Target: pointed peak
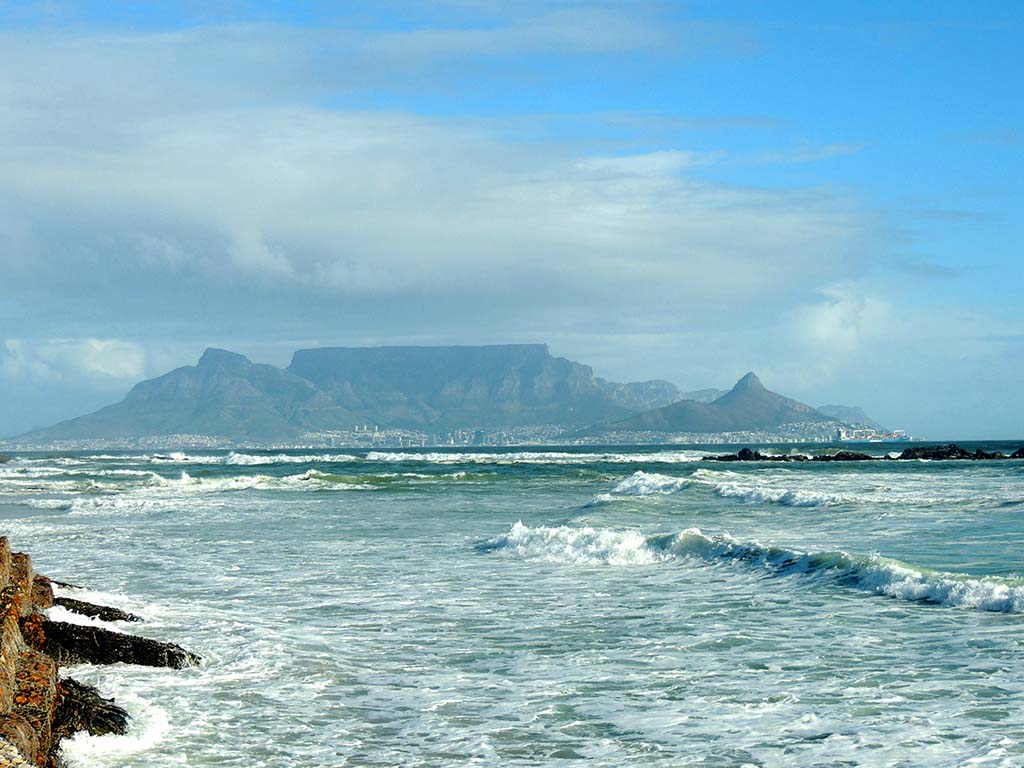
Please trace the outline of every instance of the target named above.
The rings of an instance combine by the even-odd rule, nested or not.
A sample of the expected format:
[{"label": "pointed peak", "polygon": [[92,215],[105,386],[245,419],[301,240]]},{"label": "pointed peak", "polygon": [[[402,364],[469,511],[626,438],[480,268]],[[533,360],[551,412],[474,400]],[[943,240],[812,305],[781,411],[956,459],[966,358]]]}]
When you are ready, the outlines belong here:
[{"label": "pointed peak", "polygon": [[739,380],[733,388],[735,390],[761,390],[765,389],[759,378],[753,372],[749,372]]},{"label": "pointed peak", "polygon": [[238,367],[251,365],[251,362],[243,355],[226,350],[217,348],[207,348],[204,352],[197,364],[197,367],[207,368],[216,366],[219,367]]}]

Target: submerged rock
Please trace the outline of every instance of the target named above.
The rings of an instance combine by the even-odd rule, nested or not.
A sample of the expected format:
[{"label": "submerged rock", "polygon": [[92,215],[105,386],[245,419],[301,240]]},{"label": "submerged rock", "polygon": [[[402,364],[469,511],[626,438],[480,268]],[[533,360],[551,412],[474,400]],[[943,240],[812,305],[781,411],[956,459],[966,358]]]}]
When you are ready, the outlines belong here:
[{"label": "submerged rock", "polygon": [[66,597],[56,597],[51,600],[54,605],[60,606],[72,612],[106,621],[120,621],[137,622],[142,621],[141,617],[118,608],[94,604],[88,602]]},{"label": "submerged rock", "polygon": [[110,664],[124,663],[148,666],[180,668],[197,664],[201,661],[199,656],[177,645],[113,631],[98,627],[43,620],[41,628],[44,639],[41,650],[63,665],[86,663]]}]

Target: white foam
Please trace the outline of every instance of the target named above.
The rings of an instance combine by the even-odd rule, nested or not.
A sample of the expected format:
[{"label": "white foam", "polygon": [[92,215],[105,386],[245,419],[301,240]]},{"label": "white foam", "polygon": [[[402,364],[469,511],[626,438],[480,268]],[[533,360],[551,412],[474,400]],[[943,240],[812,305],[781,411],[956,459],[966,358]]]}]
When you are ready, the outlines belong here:
[{"label": "white foam", "polygon": [[[116,607],[134,614],[147,621],[154,619],[158,620],[170,611],[163,606],[147,604],[135,597],[128,595],[72,586],[62,586],[55,583],[51,584],[55,596],[68,597],[95,604]],[[112,630],[116,625],[103,624]]]},{"label": "white foam", "polygon": [[97,627],[120,633],[126,632],[123,628],[116,623],[104,621],[99,619],[81,614],[67,609],[62,606],[54,605],[44,611],[48,619],[56,622],[60,622],[82,626],[88,626]]},{"label": "white foam", "polygon": [[858,582],[862,588],[904,600],[928,602],[955,607],[997,612],[1024,613],[1024,585],[993,578],[981,579],[952,574],[920,570],[892,561],[876,558],[858,568]]},{"label": "white foam", "polygon": [[621,480],[606,493],[598,494],[589,505],[596,505],[609,503],[621,498],[659,496],[675,493],[691,485],[691,481],[687,478],[674,477],[656,473],[638,471]]},{"label": "white foam", "polygon": [[618,495],[633,496],[639,496],[660,495],[673,493],[690,485],[690,481],[686,478],[673,477],[655,473],[649,473],[642,471],[637,471],[632,475],[620,481],[612,488],[611,493]]},{"label": "white foam", "polygon": [[419,453],[370,451],[366,457],[366,461],[389,462],[418,462],[440,464],[510,464],[565,465],[597,463],[627,464],[648,463],[664,463],[668,464],[689,463],[700,461],[707,453],[700,451],[680,451],[649,453],[581,453],[542,451],[498,452],[429,452]]},{"label": "white foam", "polygon": [[504,549],[525,558],[560,563],[596,565],[600,564],[619,565],[644,565],[653,563],[665,558],[646,545],[646,540],[640,532],[633,530],[597,529],[588,527],[578,528],[566,526],[550,527],[528,527],[520,521],[513,525],[508,534],[491,542],[488,549]]},{"label": "white foam", "polygon": [[110,734],[96,737],[82,731],[61,742],[60,754],[65,764],[71,768],[105,768],[113,764],[124,764],[123,759],[151,750],[160,743],[170,730],[171,726],[167,713],[163,708],[145,701],[130,691],[117,696],[117,702],[129,711],[131,717],[126,735]]},{"label": "white foam", "polygon": [[812,553],[753,542],[744,542],[727,535],[707,536],[699,528],[689,528],[679,533],[644,537],[639,531],[588,527],[529,527],[520,522],[515,523],[508,535],[492,540],[482,547],[483,551],[505,550],[526,558],[569,564],[600,565],[650,565],[672,559],[695,559],[705,563],[736,562],[780,576],[804,575],[809,577],[834,579],[835,583],[911,602],[925,602],[958,608],[997,612],[1024,613],[1024,582],[993,578],[980,578],[923,569],[878,556],[857,557],[840,551]]},{"label": "white foam", "polygon": [[715,485],[714,492],[719,496],[725,498],[737,498],[748,503],[773,503],[795,507],[808,507],[841,504],[850,501],[845,496],[815,491],[790,489],[761,485],[748,485],[732,482],[726,482]]},{"label": "white foam", "polygon": [[73,505],[73,501],[69,499],[56,499],[52,498],[38,499],[30,499],[21,500],[20,503],[33,508],[49,510],[70,510]]},{"label": "white foam", "polygon": [[249,454],[233,452],[223,458],[223,463],[227,465],[233,465],[250,466],[300,463],[343,463],[361,461],[358,456],[347,454],[324,454],[302,455],[280,454],[269,455]]}]

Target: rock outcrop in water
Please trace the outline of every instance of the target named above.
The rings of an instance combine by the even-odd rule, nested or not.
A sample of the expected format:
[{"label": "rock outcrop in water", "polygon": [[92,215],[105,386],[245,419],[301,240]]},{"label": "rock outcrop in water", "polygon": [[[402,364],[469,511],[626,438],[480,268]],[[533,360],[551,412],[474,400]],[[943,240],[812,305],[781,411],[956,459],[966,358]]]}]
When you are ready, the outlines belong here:
[{"label": "rock outcrop in water", "polygon": [[833,454],[823,454],[819,456],[806,456],[802,454],[763,454],[759,451],[752,451],[748,449],[740,449],[737,453],[703,457],[702,461],[711,462],[867,462],[877,460],[872,456],[865,454],[859,454],[853,451],[843,451]]},{"label": "rock outcrop in water", "polygon": [[82,730],[97,735],[126,733],[129,715],[111,699],[103,698],[95,688],[57,675],[59,665],[87,661],[93,663],[127,663],[179,667],[199,662],[199,657],[175,645],[95,627],[52,621],[42,612],[57,604],[70,611],[107,620],[139,620],[133,615],[117,609],[65,598],[54,598],[51,580],[34,574],[29,556],[11,552],[7,538],[0,536],[0,766],[34,766],[57,768],[60,740]]},{"label": "rock outcrop in water", "polygon": [[904,460],[973,460],[991,460],[1024,459],[1024,446],[1008,456],[1001,452],[987,452],[977,448],[973,453],[953,443],[945,445],[912,447],[905,450],[895,460],[888,456],[878,457],[863,453],[843,450],[835,453],[812,456],[797,454],[763,454],[758,451],[744,448],[734,454],[727,454],[703,457],[702,461],[733,462],[846,462]]},{"label": "rock outcrop in water", "polygon": [[1001,452],[988,452],[978,449],[972,453],[955,444],[949,444],[936,446],[911,448],[904,451],[899,458],[906,460],[914,459],[935,460],[987,460],[1013,458],[1024,458],[1024,448],[1018,450],[1009,457]]}]

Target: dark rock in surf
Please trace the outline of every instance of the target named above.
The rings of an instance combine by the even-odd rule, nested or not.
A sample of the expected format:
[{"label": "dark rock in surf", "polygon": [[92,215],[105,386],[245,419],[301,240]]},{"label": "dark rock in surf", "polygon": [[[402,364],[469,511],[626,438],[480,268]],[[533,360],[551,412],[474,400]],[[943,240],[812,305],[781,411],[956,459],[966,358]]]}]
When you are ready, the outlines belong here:
[{"label": "dark rock in surf", "polygon": [[1024,446],[1015,451],[1009,458],[1014,459],[1024,459]]},{"label": "dark rock in surf", "polygon": [[837,453],[824,455],[815,456],[812,460],[818,462],[846,462],[869,461],[879,460],[878,458],[867,454],[849,451],[838,451]]},{"label": "dark rock in surf", "polygon": [[914,447],[906,449],[899,456],[899,460],[969,460],[976,459],[975,455],[955,444],[951,443],[947,445]]},{"label": "dark rock in surf", "polygon": [[79,682],[71,678],[64,678],[58,685],[59,700],[54,714],[53,729],[53,740],[56,745],[61,739],[67,738],[80,731],[85,731],[93,735],[119,734],[124,735],[127,731],[129,716],[126,710],[115,704],[115,700],[102,697],[94,687]]},{"label": "dark rock in surf", "polygon": [[879,458],[866,454],[849,451],[839,451],[834,454],[827,454],[811,457],[801,454],[766,455],[748,448],[744,448],[735,454],[727,454],[703,457],[703,461],[736,462],[758,461],[779,462],[834,462],[875,461]]},{"label": "dark rock in surf", "polygon": [[94,604],[88,602],[66,597],[56,597],[52,599],[54,605],[60,606],[72,612],[106,621],[120,621],[137,622],[142,621],[141,617],[118,608]]},{"label": "dark rock in surf", "polygon": [[44,620],[41,626],[44,646],[40,649],[64,666],[82,663],[112,664],[124,663],[148,666],[180,668],[200,663],[199,656],[174,644],[116,632],[97,627]]},{"label": "dark rock in surf", "polygon": [[998,460],[1007,459],[1006,455],[999,451],[993,452],[987,452],[977,449],[973,456],[973,460]]},{"label": "dark rock in surf", "polygon": [[734,462],[741,461],[759,461],[768,460],[769,458],[756,451],[747,448],[743,448],[735,454],[725,454],[714,456],[706,456],[701,459],[704,461]]}]

